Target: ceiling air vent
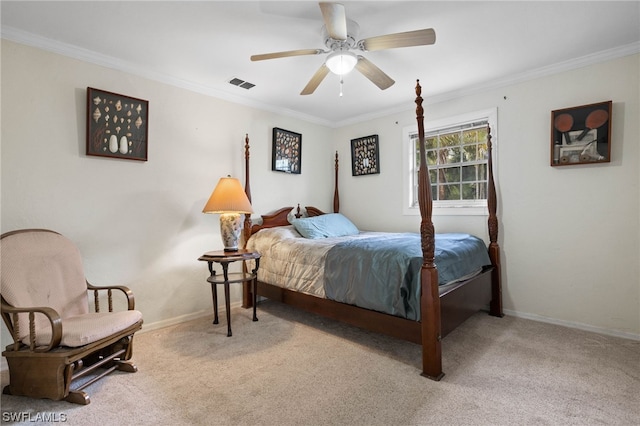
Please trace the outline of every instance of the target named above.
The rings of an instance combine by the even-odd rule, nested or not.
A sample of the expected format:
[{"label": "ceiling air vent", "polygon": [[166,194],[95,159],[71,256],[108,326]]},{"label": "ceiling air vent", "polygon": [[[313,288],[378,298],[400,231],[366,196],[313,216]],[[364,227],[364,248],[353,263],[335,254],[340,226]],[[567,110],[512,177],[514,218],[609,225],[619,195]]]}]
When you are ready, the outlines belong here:
[{"label": "ceiling air vent", "polygon": [[256,85],[253,84],[237,78],[234,78],[229,81],[230,84],[241,87],[245,89],[250,89]]}]

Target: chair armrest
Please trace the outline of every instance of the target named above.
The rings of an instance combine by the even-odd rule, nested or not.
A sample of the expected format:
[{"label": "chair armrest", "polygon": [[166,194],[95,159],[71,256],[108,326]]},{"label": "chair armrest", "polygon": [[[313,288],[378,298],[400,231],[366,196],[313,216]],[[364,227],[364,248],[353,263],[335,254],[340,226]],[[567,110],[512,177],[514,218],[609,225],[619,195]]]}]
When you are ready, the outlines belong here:
[{"label": "chair armrest", "polygon": [[[62,336],[62,323],[60,315],[53,309],[49,307],[14,307],[1,301],[1,309],[3,316],[8,313],[13,317],[12,324],[10,331],[14,341],[14,350],[19,350],[21,344],[17,319],[17,314],[22,313],[29,313],[29,322],[30,350],[34,352],[46,352],[54,348],[59,346]],[[36,333],[34,320],[37,313],[45,315],[51,326],[51,339],[46,347],[35,347]]]},{"label": "chair armrest", "polygon": [[128,287],[124,286],[95,286],[91,284],[87,281],[87,290],[94,290],[94,300],[95,304],[96,312],[99,312],[99,303],[98,299],[100,291],[107,291],[108,295],[109,312],[113,312],[112,299],[112,291],[117,290],[123,293],[127,297],[128,310],[135,310],[135,299],[132,291]]}]

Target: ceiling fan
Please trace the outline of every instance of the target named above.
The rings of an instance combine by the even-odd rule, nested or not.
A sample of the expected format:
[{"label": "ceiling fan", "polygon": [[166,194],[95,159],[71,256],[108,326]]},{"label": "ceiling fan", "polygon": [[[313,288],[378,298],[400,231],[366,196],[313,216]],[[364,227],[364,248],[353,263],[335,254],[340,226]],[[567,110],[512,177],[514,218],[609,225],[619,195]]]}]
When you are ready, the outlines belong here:
[{"label": "ceiling fan", "polygon": [[359,30],[358,23],[346,18],[345,8],[343,4],[328,2],[319,2],[323,18],[322,37],[327,50],[321,49],[307,49],[277,52],[250,56],[252,61],[256,61],[295,56],[328,54],[326,60],[316,72],[300,94],[305,95],[312,94],[330,71],[341,76],[341,85],[343,75],[355,68],[383,91],[396,83],[388,75],[366,58],[353,52],[357,50],[364,52],[404,47],[430,45],[435,43],[435,31],[431,29],[426,29],[383,35],[356,41]]}]

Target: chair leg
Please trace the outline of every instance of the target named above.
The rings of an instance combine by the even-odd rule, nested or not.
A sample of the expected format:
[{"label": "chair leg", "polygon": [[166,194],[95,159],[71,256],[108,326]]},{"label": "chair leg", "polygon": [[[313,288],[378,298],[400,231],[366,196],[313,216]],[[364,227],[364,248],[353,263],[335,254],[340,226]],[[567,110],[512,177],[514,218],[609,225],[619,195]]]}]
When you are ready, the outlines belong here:
[{"label": "chair leg", "polygon": [[80,391],[74,390],[69,392],[69,393],[65,399],[65,401],[76,404],[83,405],[87,405],[90,403],[90,399],[88,395],[83,391]]},{"label": "chair leg", "polygon": [[116,370],[132,373],[137,372],[137,368],[135,364],[132,363],[134,362],[128,361],[120,361],[116,362],[117,365]]}]

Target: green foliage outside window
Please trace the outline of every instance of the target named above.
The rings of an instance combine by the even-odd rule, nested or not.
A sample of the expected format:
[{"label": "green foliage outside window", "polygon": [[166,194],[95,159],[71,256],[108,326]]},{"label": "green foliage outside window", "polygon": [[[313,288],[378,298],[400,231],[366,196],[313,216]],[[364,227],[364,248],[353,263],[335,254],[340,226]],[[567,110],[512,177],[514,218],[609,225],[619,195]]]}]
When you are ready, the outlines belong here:
[{"label": "green foliage outside window", "polygon": [[[456,128],[427,133],[425,137],[426,156],[432,192],[433,201],[480,200],[486,200],[487,196],[487,122],[483,121]],[[417,203],[417,171],[420,165],[418,138],[416,134],[411,135],[414,148],[416,171],[414,182],[414,199]]]}]

